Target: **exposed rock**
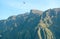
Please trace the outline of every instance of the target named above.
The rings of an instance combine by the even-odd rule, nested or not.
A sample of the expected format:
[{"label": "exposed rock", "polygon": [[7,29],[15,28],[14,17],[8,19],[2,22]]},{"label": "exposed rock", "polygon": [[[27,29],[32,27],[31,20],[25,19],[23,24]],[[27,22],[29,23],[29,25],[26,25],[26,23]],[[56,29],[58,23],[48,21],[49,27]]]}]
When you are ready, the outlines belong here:
[{"label": "exposed rock", "polygon": [[[43,12],[38,10],[33,9],[33,11],[32,9],[28,15],[27,13],[15,16],[12,16],[5,20],[0,20],[0,39],[60,39],[60,8],[53,8],[55,9],[50,9]],[[1,36],[2,36],[2,37],[1,38]]]}]

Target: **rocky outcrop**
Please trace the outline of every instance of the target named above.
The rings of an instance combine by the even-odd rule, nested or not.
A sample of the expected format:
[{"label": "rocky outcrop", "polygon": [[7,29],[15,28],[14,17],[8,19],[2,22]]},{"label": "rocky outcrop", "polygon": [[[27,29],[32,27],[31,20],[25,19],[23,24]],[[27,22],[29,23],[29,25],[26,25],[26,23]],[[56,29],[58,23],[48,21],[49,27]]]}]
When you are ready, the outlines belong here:
[{"label": "rocky outcrop", "polygon": [[49,9],[43,12],[38,10],[34,10],[34,9],[30,11],[30,13],[21,14],[16,16],[11,16],[5,20],[0,20],[0,39],[60,39],[60,30],[59,32],[60,28],[60,8],[55,8],[53,9]]}]

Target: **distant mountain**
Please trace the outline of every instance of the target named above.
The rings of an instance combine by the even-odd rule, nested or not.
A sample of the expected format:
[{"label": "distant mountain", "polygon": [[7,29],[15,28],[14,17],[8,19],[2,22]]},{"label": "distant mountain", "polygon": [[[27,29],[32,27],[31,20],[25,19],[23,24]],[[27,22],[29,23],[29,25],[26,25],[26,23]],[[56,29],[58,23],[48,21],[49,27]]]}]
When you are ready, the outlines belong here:
[{"label": "distant mountain", "polygon": [[36,9],[30,10],[30,12],[23,14],[22,14],[15,16],[11,16],[4,20],[0,20],[0,39],[60,39],[60,8],[56,8],[52,9],[49,9],[43,12],[44,11],[34,10]]}]

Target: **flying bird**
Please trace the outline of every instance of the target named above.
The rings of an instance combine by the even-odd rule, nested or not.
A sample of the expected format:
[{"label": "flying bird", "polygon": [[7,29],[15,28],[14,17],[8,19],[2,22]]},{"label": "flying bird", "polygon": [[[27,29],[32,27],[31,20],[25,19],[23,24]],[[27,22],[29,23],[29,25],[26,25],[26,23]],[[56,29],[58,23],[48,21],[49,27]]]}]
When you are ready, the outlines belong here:
[{"label": "flying bird", "polygon": [[24,1],[23,4],[26,4]]}]

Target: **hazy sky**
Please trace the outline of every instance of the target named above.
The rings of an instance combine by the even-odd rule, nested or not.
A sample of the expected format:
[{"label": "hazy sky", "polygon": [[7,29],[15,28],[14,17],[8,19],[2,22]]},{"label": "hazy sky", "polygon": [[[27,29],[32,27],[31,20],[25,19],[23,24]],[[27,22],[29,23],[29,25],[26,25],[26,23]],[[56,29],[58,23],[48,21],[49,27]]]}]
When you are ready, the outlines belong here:
[{"label": "hazy sky", "polygon": [[5,19],[12,15],[16,15],[21,14],[27,12],[28,12],[32,9],[36,9],[41,10],[43,11],[48,9],[51,8],[60,8],[60,0],[0,0],[0,20],[3,19]]}]

